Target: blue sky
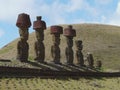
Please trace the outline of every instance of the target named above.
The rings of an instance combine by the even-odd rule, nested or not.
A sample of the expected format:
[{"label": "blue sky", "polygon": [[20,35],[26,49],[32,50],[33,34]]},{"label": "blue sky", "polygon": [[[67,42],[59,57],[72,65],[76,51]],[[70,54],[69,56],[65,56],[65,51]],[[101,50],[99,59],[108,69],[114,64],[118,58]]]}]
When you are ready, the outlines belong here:
[{"label": "blue sky", "polygon": [[[47,26],[47,27],[52,25],[61,24],[67,24],[92,23],[96,23],[107,24],[116,25],[120,26],[120,0],[0,0],[0,40],[0,48],[17,38],[19,37],[18,29],[15,24],[19,13],[26,13],[30,15],[31,20],[32,24],[35,19],[36,21],[36,16],[42,16],[42,19],[46,22]],[[30,32],[33,32],[32,27],[31,25],[30,30]]]}]

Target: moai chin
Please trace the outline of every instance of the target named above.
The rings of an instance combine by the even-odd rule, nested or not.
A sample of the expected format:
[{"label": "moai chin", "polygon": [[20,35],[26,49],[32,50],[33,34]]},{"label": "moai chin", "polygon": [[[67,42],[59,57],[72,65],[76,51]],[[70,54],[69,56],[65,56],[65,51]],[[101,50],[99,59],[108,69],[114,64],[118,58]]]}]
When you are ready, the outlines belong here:
[{"label": "moai chin", "polygon": [[94,59],[92,54],[91,53],[87,53],[88,66],[91,68],[95,67],[94,66]]},{"label": "moai chin", "polygon": [[31,25],[31,23],[29,15],[28,15],[24,13],[20,14],[19,13],[17,20],[16,25],[19,29],[20,39],[20,41],[18,41],[17,46],[17,59],[21,61],[21,62],[25,62],[28,61],[28,56],[29,46],[27,42],[29,34],[28,29]]},{"label": "moai chin", "polygon": [[60,34],[64,33],[63,32],[63,28],[60,26],[54,25],[56,26],[51,26],[50,28],[52,36],[53,41],[53,45],[51,47],[51,55],[54,63],[57,64],[61,64],[60,61],[60,50],[59,46],[60,42]]},{"label": "moai chin", "polygon": [[68,66],[69,65],[73,65],[73,63],[74,55],[73,57],[74,53],[72,48],[73,46],[73,37],[77,36],[76,35],[76,32],[72,27],[70,24],[67,29],[66,27],[64,30],[64,36],[66,36],[67,44],[67,46],[65,52]]},{"label": "moai chin", "polygon": [[81,40],[77,40],[76,42],[75,40],[76,48],[77,48],[76,52],[77,64],[81,66],[84,66],[84,62],[82,50],[83,48],[82,41]]},{"label": "moai chin", "polygon": [[33,28],[35,31],[36,36],[37,40],[34,45],[35,55],[36,55],[35,60],[39,62],[43,63],[45,58],[45,47],[43,42],[44,38],[44,31],[46,28],[46,23],[45,22],[41,20],[41,16],[37,16],[37,20],[33,22]]}]

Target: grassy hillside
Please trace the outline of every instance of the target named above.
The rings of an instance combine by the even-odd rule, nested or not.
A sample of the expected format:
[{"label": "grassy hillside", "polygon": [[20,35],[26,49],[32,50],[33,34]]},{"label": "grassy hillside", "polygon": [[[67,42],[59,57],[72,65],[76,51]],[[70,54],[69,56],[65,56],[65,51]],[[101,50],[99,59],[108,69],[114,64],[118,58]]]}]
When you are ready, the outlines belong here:
[{"label": "grassy hillside", "polygon": [[[77,35],[74,39],[74,41],[79,39],[82,40],[83,40],[83,52],[85,57],[88,51],[89,52],[93,54],[95,61],[97,60],[101,60],[103,62],[103,66],[104,68],[115,69],[119,69],[120,71],[120,27],[116,26],[105,25],[95,24],[75,24],[74,23],[73,28],[76,29]],[[16,40],[3,47],[0,51],[0,58],[7,59],[15,60],[16,56],[16,45],[19,39],[16,39]],[[50,48],[52,44],[52,35],[51,37],[49,27],[46,31],[45,29],[45,40],[44,40],[46,51],[46,55],[45,59],[46,61],[50,60],[50,61],[52,60],[50,54]],[[35,34],[34,32],[30,34],[29,39],[29,47],[30,45],[29,54],[29,60],[33,60],[34,58],[34,48],[33,50],[35,40],[36,40]],[[64,36],[62,34],[61,37],[61,42],[60,46],[61,50],[61,61],[64,62],[65,62],[65,54],[66,40]],[[75,42],[73,48],[75,53],[76,48],[75,47]],[[64,28],[68,26],[66,25],[60,25],[63,26]],[[76,63],[76,57],[74,60],[74,63]]]},{"label": "grassy hillside", "polygon": [[0,79],[0,90],[119,90],[120,88],[120,78],[103,78],[99,79],[93,78],[81,78],[76,80],[76,79],[67,78],[53,79],[48,79],[32,78],[4,78]]}]

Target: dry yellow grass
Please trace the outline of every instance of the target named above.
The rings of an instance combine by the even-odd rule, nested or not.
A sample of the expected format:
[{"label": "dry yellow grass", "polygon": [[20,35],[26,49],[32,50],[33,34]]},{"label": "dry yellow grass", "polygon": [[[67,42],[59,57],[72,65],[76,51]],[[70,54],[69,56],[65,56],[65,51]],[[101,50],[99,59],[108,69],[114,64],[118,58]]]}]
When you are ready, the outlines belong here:
[{"label": "dry yellow grass", "polygon": [[77,79],[65,78],[53,79],[49,79],[33,78],[1,78],[0,81],[0,90],[119,90],[120,88],[120,78],[97,78],[99,79],[95,78],[80,78],[76,80]]}]

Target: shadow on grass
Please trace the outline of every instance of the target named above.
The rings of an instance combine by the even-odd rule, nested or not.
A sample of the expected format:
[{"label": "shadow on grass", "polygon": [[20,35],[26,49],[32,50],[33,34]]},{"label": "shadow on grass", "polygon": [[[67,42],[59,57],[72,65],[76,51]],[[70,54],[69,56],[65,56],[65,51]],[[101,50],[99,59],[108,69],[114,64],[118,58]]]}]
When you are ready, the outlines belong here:
[{"label": "shadow on grass", "polygon": [[64,68],[62,64],[56,64],[52,62],[47,62],[46,64],[49,66],[53,67],[59,70],[60,71],[68,71],[68,70]]},{"label": "shadow on grass", "polygon": [[44,65],[37,62],[26,61],[28,62],[25,62],[32,65],[32,66],[41,67],[39,68],[49,70],[50,68]]},{"label": "shadow on grass", "polygon": [[0,62],[11,62],[11,60],[4,59],[0,59]]},{"label": "shadow on grass", "polygon": [[97,79],[98,80],[104,80],[105,82],[106,79],[102,77],[81,77],[69,76],[59,76],[45,77],[41,77],[37,76],[39,77],[35,76],[37,77],[33,76],[27,77],[21,76],[23,77],[15,76],[6,76],[4,77],[0,77],[0,79],[4,78],[8,78],[21,79],[29,79],[36,78],[40,79],[44,79],[48,80],[46,79],[56,80],[69,81],[72,79],[73,80],[80,80],[82,78],[82,79],[91,80]]}]

